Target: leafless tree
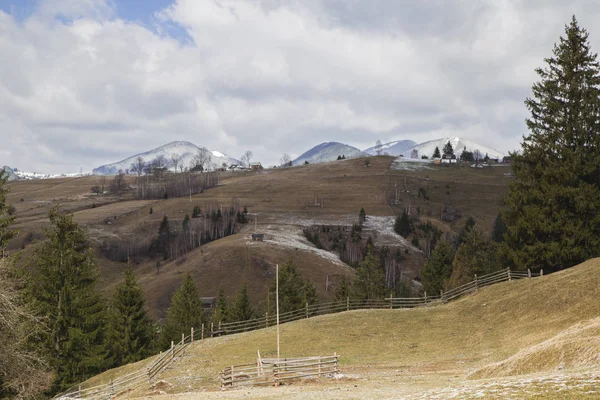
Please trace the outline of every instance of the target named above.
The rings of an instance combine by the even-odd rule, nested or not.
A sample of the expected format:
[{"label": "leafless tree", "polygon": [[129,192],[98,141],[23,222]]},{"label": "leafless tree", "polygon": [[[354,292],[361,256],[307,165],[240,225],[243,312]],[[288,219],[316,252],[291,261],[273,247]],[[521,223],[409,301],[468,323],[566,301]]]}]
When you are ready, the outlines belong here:
[{"label": "leafless tree", "polygon": [[161,154],[160,154],[153,160],[152,164],[154,168],[165,168],[167,165],[167,160],[165,156]]},{"label": "leafless tree", "polygon": [[44,329],[44,325],[24,303],[17,290],[19,283],[14,280],[11,269],[6,260],[0,259],[0,354],[2,358],[0,365],[0,392],[14,392],[16,399],[35,399],[50,386],[52,376],[47,365],[41,356],[35,353],[27,347],[27,341],[35,337]]},{"label": "leafless tree", "polygon": [[382,144],[380,140],[377,140],[374,148],[378,156],[381,155],[382,149]]},{"label": "leafless tree", "polygon": [[183,164],[184,163],[180,163],[179,167],[180,171],[180,172],[184,172],[185,167],[186,168]]},{"label": "leafless tree", "polygon": [[139,155],[131,165],[130,170],[135,173],[139,176],[141,176],[144,171],[145,162],[143,158]]},{"label": "leafless tree", "polygon": [[198,151],[190,165],[190,169],[198,170],[202,172],[203,171],[208,170],[212,161],[212,155],[210,151],[205,147],[201,147]]},{"label": "leafless tree", "polygon": [[241,156],[241,160],[240,160],[245,166],[249,168],[250,166],[251,160],[253,156],[253,155],[252,151],[248,150]]},{"label": "leafless tree", "polygon": [[125,175],[122,173],[120,173],[116,175],[111,183],[110,189],[111,193],[121,196],[128,188],[128,186],[125,180]]},{"label": "leafless tree", "polygon": [[483,158],[481,151],[479,149],[475,149],[473,153],[473,160],[474,160],[476,165],[480,164],[479,163]]},{"label": "leafless tree", "polygon": [[280,165],[283,166],[287,166],[291,165],[291,160],[290,156],[286,153],[281,157],[280,161]]},{"label": "leafless tree", "polygon": [[172,154],[171,157],[170,162],[171,160],[171,164],[174,168],[174,171],[177,172],[177,168],[179,164],[180,160],[180,156],[176,154]]}]

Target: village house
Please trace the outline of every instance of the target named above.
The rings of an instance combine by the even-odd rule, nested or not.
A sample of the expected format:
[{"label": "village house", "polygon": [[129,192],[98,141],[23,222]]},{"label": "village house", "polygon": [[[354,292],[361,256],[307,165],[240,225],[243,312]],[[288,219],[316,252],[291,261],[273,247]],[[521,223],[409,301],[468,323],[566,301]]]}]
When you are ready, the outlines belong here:
[{"label": "village house", "polygon": [[254,171],[263,170],[263,167],[260,162],[253,162],[255,163],[250,163],[250,169]]},{"label": "village house", "polygon": [[442,157],[441,162],[443,164],[456,164],[458,160],[457,161],[456,155],[453,154],[451,155],[444,154]]}]

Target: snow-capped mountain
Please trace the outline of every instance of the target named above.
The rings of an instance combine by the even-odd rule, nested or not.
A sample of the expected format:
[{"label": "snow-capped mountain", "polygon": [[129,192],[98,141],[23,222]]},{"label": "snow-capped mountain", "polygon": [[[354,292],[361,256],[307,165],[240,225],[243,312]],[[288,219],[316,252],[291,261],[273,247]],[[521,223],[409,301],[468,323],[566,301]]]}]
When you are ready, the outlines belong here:
[{"label": "snow-capped mountain", "polygon": [[316,163],[333,161],[337,160],[338,156],[345,156],[345,158],[353,158],[367,155],[356,148],[342,143],[334,142],[326,142],[320,144],[305,152],[293,161],[293,165],[302,165],[307,161],[312,164]]},{"label": "snow-capped mountain", "polygon": [[443,149],[446,143],[450,142],[454,150],[454,154],[459,158],[465,148],[468,151],[474,152],[475,150],[479,150],[483,158],[486,154],[493,159],[497,158],[501,159],[505,154],[502,152],[485,146],[464,138],[454,137],[448,137],[425,142],[412,147],[401,153],[404,157],[411,157],[413,150],[417,150],[417,159],[424,155],[431,158],[437,146],[443,155]]},{"label": "snow-capped mountain", "polygon": [[[396,156],[413,147],[417,145],[417,143],[411,140],[402,140],[398,141],[393,141],[388,143],[382,144],[381,149],[381,155],[389,155]],[[372,155],[377,155],[377,150],[375,146],[363,150],[363,152]]]},{"label": "snow-capped mountain", "polygon": [[[93,174],[104,175],[118,174],[119,170],[125,172],[131,169],[132,164],[136,161],[137,157],[141,157],[146,164],[150,163],[160,156],[164,157],[167,164],[170,169],[175,168],[171,161],[174,156],[179,157],[178,166],[189,167],[200,148],[191,142],[183,141],[175,141],[143,153],[138,154],[117,162],[101,166],[93,170]],[[223,163],[228,165],[235,164],[239,164],[239,161],[230,157],[225,154],[218,151],[210,151],[211,155],[211,164],[215,167],[221,167]]]},{"label": "snow-capped mountain", "polygon": [[6,173],[6,174],[8,177],[8,181],[13,181],[18,179],[17,175],[14,173],[13,169],[7,166],[2,167],[2,168]]}]

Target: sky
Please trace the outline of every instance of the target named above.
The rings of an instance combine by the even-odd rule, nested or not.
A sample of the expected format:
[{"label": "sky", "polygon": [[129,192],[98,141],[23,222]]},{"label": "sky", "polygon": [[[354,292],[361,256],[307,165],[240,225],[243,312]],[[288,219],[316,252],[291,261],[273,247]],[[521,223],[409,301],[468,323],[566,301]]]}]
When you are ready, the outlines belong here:
[{"label": "sky", "polygon": [[418,142],[457,135],[505,152],[519,148],[528,114],[524,102],[538,78],[534,70],[543,65],[574,13],[589,33],[593,52],[600,49],[600,3],[596,1],[533,0],[521,1],[493,0],[239,0],[0,0],[0,164],[32,172],[59,173],[86,171],[177,140],[185,140],[238,158],[248,149],[265,165],[276,164],[285,152],[294,158],[319,143],[336,140],[363,149],[381,142],[408,139]]}]

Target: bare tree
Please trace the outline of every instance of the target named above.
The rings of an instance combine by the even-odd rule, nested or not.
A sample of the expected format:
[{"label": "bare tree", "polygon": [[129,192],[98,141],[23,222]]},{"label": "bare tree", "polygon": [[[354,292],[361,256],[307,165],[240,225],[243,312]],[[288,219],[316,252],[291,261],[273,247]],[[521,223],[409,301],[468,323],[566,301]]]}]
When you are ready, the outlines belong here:
[{"label": "bare tree", "polygon": [[118,173],[120,174],[116,175],[111,183],[110,188],[111,193],[121,196],[128,188],[128,187],[125,181],[125,175],[122,173]]},{"label": "bare tree", "polygon": [[250,166],[251,160],[253,156],[253,155],[252,151],[248,150],[241,156],[241,160],[240,161],[249,168]]},{"label": "bare tree", "polygon": [[163,168],[167,166],[167,160],[165,156],[161,154],[160,154],[153,160],[152,164],[154,168]]},{"label": "bare tree", "polygon": [[172,154],[174,155],[171,155],[171,164],[174,168],[174,171],[177,172],[177,168],[179,164],[180,160],[180,156],[176,154]]},{"label": "bare tree", "polygon": [[135,173],[139,176],[141,176],[144,171],[145,162],[144,159],[140,156],[138,156],[131,165],[130,170]]},{"label": "bare tree", "polygon": [[382,144],[380,140],[377,140],[374,148],[378,156],[381,155],[382,149]]},{"label": "bare tree", "polygon": [[283,166],[291,166],[291,160],[290,156],[286,153],[281,157],[280,161],[280,165]]},{"label": "bare tree", "polygon": [[483,159],[481,151],[479,149],[475,149],[473,153],[473,160],[474,160],[476,165],[478,165],[481,160]]},{"label": "bare tree", "polygon": [[190,169],[198,171],[203,171],[208,170],[211,164],[212,160],[212,155],[210,151],[205,147],[201,147],[198,151],[190,165]]}]

